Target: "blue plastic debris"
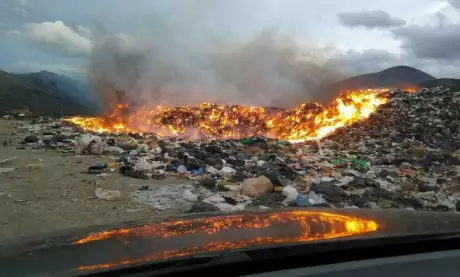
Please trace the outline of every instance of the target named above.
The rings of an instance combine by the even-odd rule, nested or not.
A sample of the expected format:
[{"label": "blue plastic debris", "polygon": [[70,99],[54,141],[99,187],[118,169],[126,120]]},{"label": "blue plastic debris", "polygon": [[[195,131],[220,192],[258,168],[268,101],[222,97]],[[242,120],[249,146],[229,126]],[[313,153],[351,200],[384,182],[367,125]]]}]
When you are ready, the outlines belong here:
[{"label": "blue plastic debris", "polygon": [[296,198],[296,203],[298,206],[307,207],[312,205],[310,201],[310,199],[309,197],[304,195],[298,194]]},{"label": "blue plastic debris", "polygon": [[199,168],[199,169],[192,170],[191,173],[192,174],[196,175],[200,175],[204,173],[204,169],[203,168]]}]

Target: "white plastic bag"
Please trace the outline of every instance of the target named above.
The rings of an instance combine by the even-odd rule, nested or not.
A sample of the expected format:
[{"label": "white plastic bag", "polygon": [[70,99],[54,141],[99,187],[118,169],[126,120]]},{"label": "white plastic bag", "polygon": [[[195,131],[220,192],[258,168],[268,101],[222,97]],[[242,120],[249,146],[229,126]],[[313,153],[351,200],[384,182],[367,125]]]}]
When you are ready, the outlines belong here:
[{"label": "white plastic bag", "polygon": [[100,200],[101,199],[108,201],[113,201],[118,200],[121,198],[121,194],[120,191],[116,190],[109,190],[101,188],[96,188],[95,192],[96,198],[97,196]]}]

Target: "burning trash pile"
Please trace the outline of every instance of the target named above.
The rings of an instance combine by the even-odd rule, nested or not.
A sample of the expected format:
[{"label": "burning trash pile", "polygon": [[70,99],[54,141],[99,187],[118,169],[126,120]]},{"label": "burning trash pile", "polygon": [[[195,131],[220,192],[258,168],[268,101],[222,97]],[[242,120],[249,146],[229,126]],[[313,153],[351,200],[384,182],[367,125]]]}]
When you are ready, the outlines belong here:
[{"label": "burning trash pile", "polygon": [[139,133],[144,134],[153,133],[164,136],[176,136],[194,139],[220,139],[239,138],[251,136],[267,136],[291,141],[298,140],[302,141],[321,138],[340,127],[348,125],[358,120],[367,118],[380,105],[387,102],[388,88],[378,90],[372,90],[350,91],[342,93],[334,102],[327,106],[323,106],[316,103],[309,103],[303,104],[291,110],[286,110],[274,108],[249,107],[238,105],[220,105],[204,102],[197,106],[176,107],[168,108],[159,106],[153,109],[143,107],[133,110],[127,105],[118,104],[110,116],[99,118],[72,117],[65,120],[80,126],[89,131],[115,133]]},{"label": "burning trash pile", "polygon": [[[57,129],[48,140],[39,140],[37,135],[29,135],[25,142],[35,146],[60,147],[79,155],[107,155],[115,157],[115,161],[105,164],[96,164],[87,169],[89,173],[102,174],[115,171],[127,177],[149,180],[155,186],[155,180],[172,178],[184,180],[182,186],[162,186],[152,190],[148,188],[133,193],[132,197],[147,202],[160,210],[167,210],[180,201],[190,202],[189,212],[220,210],[228,211],[252,208],[301,207],[401,208],[415,210],[460,211],[460,97],[460,92],[435,87],[410,93],[396,90],[350,92],[327,107],[314,104],[306,104],[290,111],[234,106],[222,106],[206,103],[199,107],[143,109],[124,116],[120,105],[111,118],[71,118],[55,123],[38,123],[27,128]],[[189,139],[197,136],[203,139]]]}]

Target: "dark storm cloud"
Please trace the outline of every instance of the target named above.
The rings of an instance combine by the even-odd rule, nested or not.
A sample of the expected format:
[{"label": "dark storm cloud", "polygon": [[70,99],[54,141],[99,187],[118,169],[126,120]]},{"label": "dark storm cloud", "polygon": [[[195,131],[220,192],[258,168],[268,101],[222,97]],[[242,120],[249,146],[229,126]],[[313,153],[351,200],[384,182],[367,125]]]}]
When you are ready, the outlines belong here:
[{"label": "dark storm cloud", "polygon": [[402,49],[415,58],[443,60],[447,62],[460,59],[460,24],[441,24],[436,26],[427,26],[411,25],[395,29],[391,31],[395,39],[400,40]]},{"label": "dark storm cloud", "polygon": [[399,26],[405,25],[405,21],[401,19],[391,16],[387,13],[381,10],[376,10],[372,11],[346,12],[338,14],[339,21],[345,26],[350,28],[363,27],[369,29],[398,27]]},{"label": "dark storm cloud", "polygon": [[448,0],[449,3],[453,6],[459,9],[460,9],[460,0]]}]

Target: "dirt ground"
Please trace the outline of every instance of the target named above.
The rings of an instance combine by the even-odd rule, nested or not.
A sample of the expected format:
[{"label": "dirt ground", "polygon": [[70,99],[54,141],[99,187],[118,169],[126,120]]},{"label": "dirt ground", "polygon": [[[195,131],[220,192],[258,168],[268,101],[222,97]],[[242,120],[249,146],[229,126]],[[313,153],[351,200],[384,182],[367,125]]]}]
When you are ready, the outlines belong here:
[{"label": "dirt ground", "polygon": [[[159,211],[150,206],[133,201],[129,196],[132,192],[145,185],[154,186],[184,184],[185,180],[174,179],[160,180],[141,180],[123,176],[117,172],[109,172],[107,177],[102,177],[85,173],[89,166],[99,163],[104,163],[114,161],[109,156],[76,156],[53,150],[15,149],[28,133],[17,128],[18,121],[0,120],[0,138],[2,143],[6,134],[16,133],[11,136],[13,142],[11,146],[0,145],[0,160],[16,157],[10,161],[0,164],[1,167],[15,167],[14,171],[7,173],[0,173],[0,240],[5,240],[72,228],[115,223],[133,220],[147,219],[159,214],[164,215],[173,214],[180,211],[172,209],[165,211]],[[117,201],[105,201],[94,196],[96,187],[121,191],[122,199]],[[26,165],[40,163],[44,166],[37,170],[29,171]]]}]

